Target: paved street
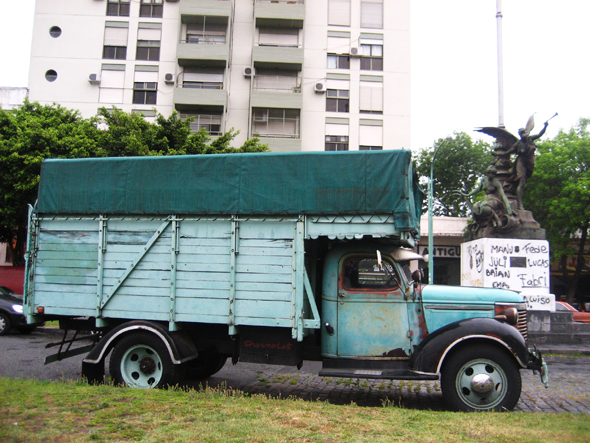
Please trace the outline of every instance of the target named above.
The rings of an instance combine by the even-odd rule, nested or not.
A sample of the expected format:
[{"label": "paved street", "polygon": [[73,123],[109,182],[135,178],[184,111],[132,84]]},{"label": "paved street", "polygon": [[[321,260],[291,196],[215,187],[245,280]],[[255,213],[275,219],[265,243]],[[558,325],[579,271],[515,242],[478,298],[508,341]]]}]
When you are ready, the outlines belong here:
[{"label": "paved street", "polygon": [[[249,364],[242,363],[235,366],[228,362],[220,372],[207,381],[210,386],[226,386],[253,394],[262,394],[277,397],[293,397],[308,400],[324,400],[334,404],[347,404],[354,402],[361,406],[380,406],[390,404],[407,408],[441,410],[445,408],[438,382],[414,382],[323,378],[316,375],[320,368],[320,363],[307,361],[299,372],[295,367]],[[590,356],[575,357],[564,355],[547,357],[550,374],[550,388],[545,390],[538,377],[530,371],[522,371],[523,388],[521,398],[515,410],[531,412],[566,412],[590,414]],[[80,377],[81,356],[48,365],[43,365],[43,358],[54,351],[45,347],[46,343],[60,339],[58,335],[41,332],[35,332],[28,336],[12,334],[0,338],[0,377],[34,378],[41,380],[57,380],[76,379]],[[187,383],[198,388],[198,383]]]}]

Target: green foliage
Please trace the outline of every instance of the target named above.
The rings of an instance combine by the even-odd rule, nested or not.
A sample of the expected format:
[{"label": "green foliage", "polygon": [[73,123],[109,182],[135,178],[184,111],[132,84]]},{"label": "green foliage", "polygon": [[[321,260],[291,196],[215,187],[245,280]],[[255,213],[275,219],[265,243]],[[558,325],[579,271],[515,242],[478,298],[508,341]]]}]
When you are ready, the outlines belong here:
[{"label": "green foliage", "polygon": [[13,248],[12,252],[13,264],[23,265],[23,250],[28,213],[27,204],[33,204],[36,199],[41,163],[46,158],[78,158],[95,156],[97,151],[97,130],[90,120],[83,119],[77,111],[70,110],[57,105],[41,105],[26,101],[22,107],[14,111],[0,111],[0,165],[3,175],[3,179],[0,185],[0,241],[9,243]]},{"label": "green foliage", "polygon": [[588,129],[590,119],[581,119],[578,125],[567,132],[561,131],[554,139],[538,143],[538,153],[534,173],[527,183],[524,196],[524,207],[532,211],[536,220],[546,229],[547,238],[550,242],[552,259],[561,261],[567,256],[578,257],[576,273],[570,283],[568,298],[571,302],[579,274],[584,263],[583,254],[584,244],[590,228],[590,133]]},{"label": "green foliage", "polygon": [[[436,155],[433,174],[434,216],[467,216],[469,211],[464,199],[453,192],[458,190],[468,194],[473,189],[492,161],[491,148],[489,144],[481,140],[473,141],[469,135],[463,132],[456,132],[452,140],[441,146]],[[424,185],[428,182],[433,154],[436,148],[442,144],[444,139],[439,139],[432,147],[421,150],[417,157],[417,171]],[[428,209],[425,205],[424,212]]]},{"label": "green foliage", "polygon": [[6,242],[12,246],[13,265],[22,265],[27,221],[27,205],[36,202],[40,170],[43,160],[49,158],[69,158],[204,154],[258,152],[268,151],[268,147],[255,138],[247,141],[240,148],[234,149],[231,144],[238,132],[232,129],[214,140],[204,129],[192,134],[189,120],[182,121],[175,111],[169,118],[158,114],[155,123],[147,122],[141,114],[127,113],[117,109],[109,110],[102,108],[97,118],[83,119],[78,111],[70,110],[59,105],[43,105],[26,101],[19,110],[0,110],[0,166],[3,173],[3,180],[0,186],[1,203],[0,208],[0,242]]}]

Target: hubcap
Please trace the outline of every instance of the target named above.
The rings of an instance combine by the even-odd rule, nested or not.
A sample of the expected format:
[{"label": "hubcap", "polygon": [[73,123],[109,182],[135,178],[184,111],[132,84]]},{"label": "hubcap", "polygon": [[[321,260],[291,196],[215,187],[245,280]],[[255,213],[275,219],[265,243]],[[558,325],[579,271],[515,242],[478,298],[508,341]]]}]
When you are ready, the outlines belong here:
[{"label": "hubcap", "polygon": [[153,388],[157,386],[161,379],[163,374],[163,366],[161,358],[154,349],[146,345],[136,345],[127,350],[121,361],[121,374],[124,381],[129,387],[146,388]]},{"label": "hubcap", "polygon": [[467,363],[459,370],[456,380],[456,389],[459,396],[464,403],[475,409],[490,409],[495,407],[503,401],[506,395],[508,387],[507,378],[501,367],[494,362],[486,359],[478,359]]}]

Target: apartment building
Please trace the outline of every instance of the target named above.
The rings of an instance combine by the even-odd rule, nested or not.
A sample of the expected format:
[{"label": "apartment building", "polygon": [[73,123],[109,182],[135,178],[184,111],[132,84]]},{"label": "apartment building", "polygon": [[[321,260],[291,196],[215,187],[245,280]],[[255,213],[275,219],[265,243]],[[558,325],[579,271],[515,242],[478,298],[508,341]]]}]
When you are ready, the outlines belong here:
[{"label": "apartment building", "polygon": [[36,0],[29,83],[30,100],[45,103],[58,103],[69,108],[79,109],[85,118],[96,114],[98,108],[115,106],[128,112],[141,112],[150,119],[158,112],[167,116],[175,109],[184,117],[194,116],[193,129],[206,128],[213,136],[233,128],[240,130],[236,146],[251,137],[258,137],[274,151],[360,150],[410,148],[410,0]]}]

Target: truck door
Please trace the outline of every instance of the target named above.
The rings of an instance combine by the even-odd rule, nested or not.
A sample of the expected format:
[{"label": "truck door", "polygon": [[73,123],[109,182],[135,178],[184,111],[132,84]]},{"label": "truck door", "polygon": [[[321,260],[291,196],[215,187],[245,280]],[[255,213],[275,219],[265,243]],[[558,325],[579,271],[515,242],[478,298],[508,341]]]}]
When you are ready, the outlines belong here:
[{"label": "truck door", "polygon": [[390,257],[384,257],[383,266],[387,268],[387,272],[379,270],[376,255],[360,254],[344,255],[339,264],[338,301],[337,305],[338,327],[338,337],[337,352],[339,357],[408,357],[410,352],[410,342],[408,308],[400,277]]}]

